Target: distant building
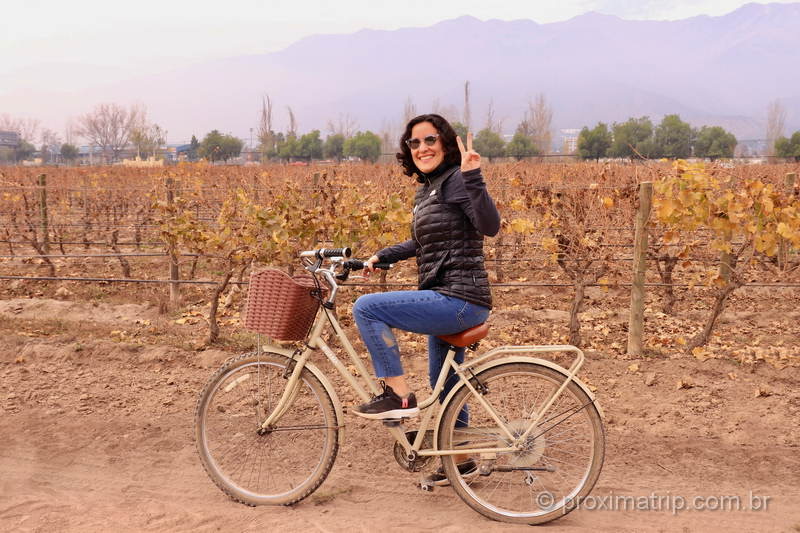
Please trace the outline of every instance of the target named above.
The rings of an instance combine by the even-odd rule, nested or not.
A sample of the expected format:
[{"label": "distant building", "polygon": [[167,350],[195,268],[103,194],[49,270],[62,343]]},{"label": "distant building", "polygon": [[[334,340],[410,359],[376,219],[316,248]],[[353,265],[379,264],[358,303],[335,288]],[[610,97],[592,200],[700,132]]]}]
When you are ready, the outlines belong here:
[{"label": "distant building", "polygon": [[18,132],[8,131],[0,131],[0,147],[17,148],[20,143],[20,136]]},{"label": "distant building", "polygon": [[577,152],[577,147],[578,137],[580,133],[581,129],[561,129],[559,133],[561,137],[562,153],[567,154],[571,154]]}]

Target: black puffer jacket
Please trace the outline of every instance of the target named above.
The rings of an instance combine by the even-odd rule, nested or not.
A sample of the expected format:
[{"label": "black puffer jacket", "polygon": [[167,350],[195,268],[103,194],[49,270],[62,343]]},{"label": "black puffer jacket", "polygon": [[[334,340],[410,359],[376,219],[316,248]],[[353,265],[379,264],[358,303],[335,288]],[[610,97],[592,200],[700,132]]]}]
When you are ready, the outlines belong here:
[{"label": "black puffer jacket", "polygon": [[420,290],[432,290],[490,308],[492,303],[488,277],[484,264],[483,249],[484,235],[494,236],[500,228],[500,216],[487,190],[479,169],[462,174],[459,167],[455,166],[429,174],[416,193],[411,240],[381,250],[377,254],[382,261],[394,262],[416,255],[418,267],[418,286]]}]

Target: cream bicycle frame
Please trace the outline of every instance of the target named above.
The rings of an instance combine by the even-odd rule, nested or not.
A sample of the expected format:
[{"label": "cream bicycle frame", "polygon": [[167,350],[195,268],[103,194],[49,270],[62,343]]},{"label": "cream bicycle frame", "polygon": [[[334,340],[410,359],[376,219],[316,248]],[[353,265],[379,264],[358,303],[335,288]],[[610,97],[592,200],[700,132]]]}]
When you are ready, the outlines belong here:
[{"label": "cream bicycle frame", "polygon": [[[531,345],[527,346],[504,346],[495,348],[475,359],[459,365],[454,361],[456,351],[450,346],[431,395],[417,405],[424,412],[413,443],[409,442],[405,432],[399,424],[386,427],[409,456],[437,456],[463,454],[491,454],[521,450],[527,438],[571,381],[575,381],[594,403],[594,395],[576,376],[585,359],[582,350],[570,345]],[[534,408],[531,414],[532,419],[524,433],[515,437],[491,405],[469,380],[486,368],[510,362],[528,362],[549,367],[564,375],[564,381],[538,409]],[[438,413],[433,436],[438,432],[439,422],[446,406],[459,387],[455,385],[438,409],[426,409],[437,401],[445,383],[450,367],[454,370],[460,382],[469,389],[478,402],[496,423],[499,430],[512,444],[506,447],[475,448],[452,450],[436,450],[436,437],[432,449],[420,449],[434,413]],[[278,421],[290,406],[297,391],[300,374],[314,351],[321,350],[327,358],[365,403],[372,397],[322,338],[326,323],[330,325],[360,376],[364,377],[373,396],[381,393],[378,385],[354,349],[345,332],[330,310],[324,309],[318,314],[312,328],[306,347],[295,360],[295,364],[282,395],[275,408],[261,425],[264,430]],[[548,353],[552,352],[573,352],[577,356],[568,370],[545,359],[514,356],[523,353]],[[329,301],[335,298],[337,286],[330,270],[319,270],[333,287]],[[329,391],[337,413],[343,412],[336,392],[331,387]],[[270,344],[262,347],[259,341],[259,354],[263,348],[285,354],[286,349]],[[507,353],[509,357],[497,357]]]}]

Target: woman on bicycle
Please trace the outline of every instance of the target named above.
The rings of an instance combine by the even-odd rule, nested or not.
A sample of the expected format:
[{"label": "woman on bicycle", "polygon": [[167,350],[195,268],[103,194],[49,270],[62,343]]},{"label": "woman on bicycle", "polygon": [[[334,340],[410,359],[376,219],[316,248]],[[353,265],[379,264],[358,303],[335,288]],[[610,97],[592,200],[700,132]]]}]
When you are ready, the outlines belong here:
[{"label": "woman on bicycle", "polygon": [[[368,294],[360,297],[354,305],[353,312],[360,334],[371,356],[376,376],[383,380],[383,393],[354,409],[357,415],[372,419],[391,419],[418,415],[419,411],[415,396],[406,381],[393,328],[428,335],[429,371],[431,386],[435,385],[447,352],[447,345],[435,336],[454,334],[483,323],[488,318],[492,302],[487,272],[484,266],[483,237],[496,235],[500,227],[500,215],[486,188],[480,169],[480,155],[472,149],[472,135],[468,134],[466,147],[448,122],[436,113],[414,117],[407,125],[400,141],[400,151],[396,156],[407,176],[415,176],[420,185],[415,198],[411,239],[380,250],[366,261],[365,269],[370,273],[378,262],[393,263],[416,256],[418,269],[418,290]],[[457,380],[451,373],[440,399],[444,398]],[[464,359],[464,348],[459,348],[455,358],[460,365]],[[459,426],[466,426],[468,413],[459,414]]]}]

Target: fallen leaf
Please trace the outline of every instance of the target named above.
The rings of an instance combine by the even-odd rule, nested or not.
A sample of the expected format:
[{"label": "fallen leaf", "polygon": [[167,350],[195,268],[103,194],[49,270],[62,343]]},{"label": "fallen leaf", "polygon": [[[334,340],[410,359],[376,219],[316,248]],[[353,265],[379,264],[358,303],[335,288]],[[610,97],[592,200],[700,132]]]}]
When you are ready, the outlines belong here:
[{"label": "fallen leaf", "polygon": [[754,397],[758,398],[759,397],[767,397],[772,395],[772,392],[768,389],[766,385],[761,384],[756,388],[755,392]]}]

